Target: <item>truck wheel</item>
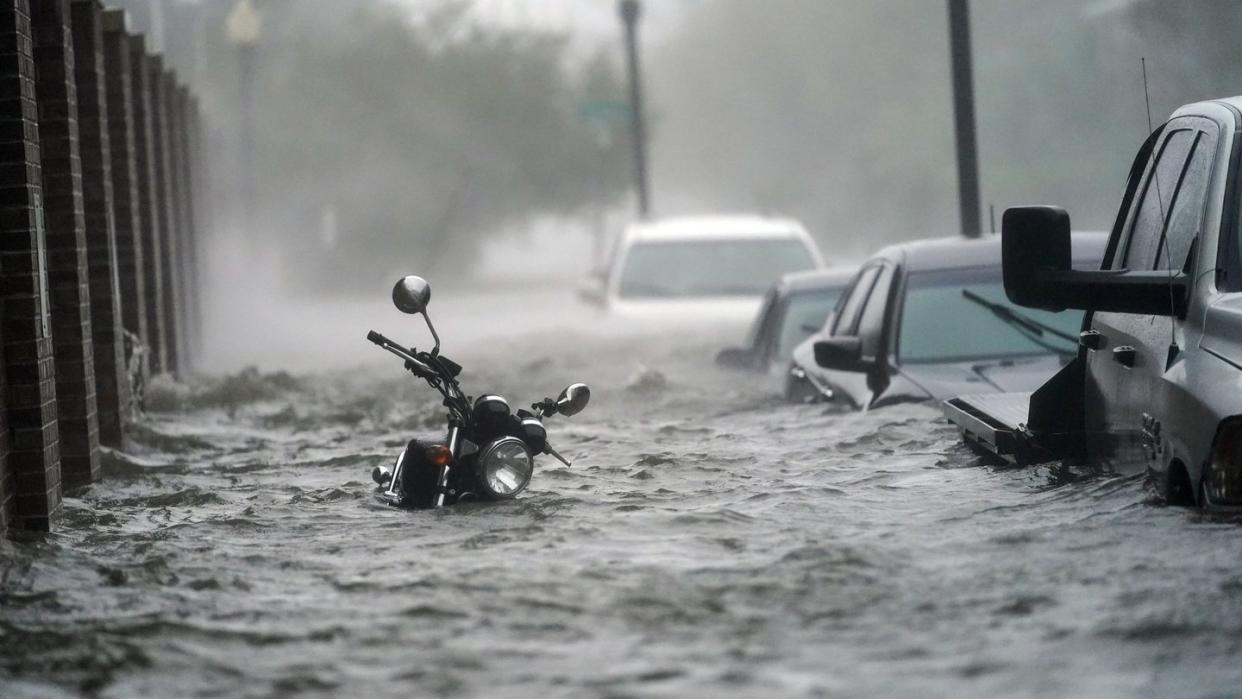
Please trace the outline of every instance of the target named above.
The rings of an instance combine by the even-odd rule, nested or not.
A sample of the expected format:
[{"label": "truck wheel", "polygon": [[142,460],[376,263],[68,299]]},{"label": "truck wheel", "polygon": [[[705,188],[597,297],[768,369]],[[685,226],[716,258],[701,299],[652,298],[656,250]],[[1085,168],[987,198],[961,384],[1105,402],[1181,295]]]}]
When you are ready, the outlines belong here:
[{"label": "truck wheel", "polygon": [[1166,502],[1169,506],[1194,507],[1196,503],[1194,489],[1185,467],[1178,461],[1174,461],[1169,465],[1166,477],[1165,496]]}]

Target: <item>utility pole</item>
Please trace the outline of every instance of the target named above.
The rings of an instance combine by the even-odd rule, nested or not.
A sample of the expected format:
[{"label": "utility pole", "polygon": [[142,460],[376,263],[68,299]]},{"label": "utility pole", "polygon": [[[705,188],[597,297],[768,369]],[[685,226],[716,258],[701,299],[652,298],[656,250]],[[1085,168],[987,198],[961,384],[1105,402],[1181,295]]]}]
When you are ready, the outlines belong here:
[{"label": "utility pole", "polygon": [[239,123],[241,158],[241,207],[247,234],[253,233],[255,222],[255,192],[254,153],[255,147],[254,90],[257,46],[262,34],[262,19],[251,0],[238,0],[226,20],[226,30],[230,41],[236,46],[239,72],[238,81],[241,112]]},{"label": "utility pole", "polygon": [[620,0],[619,9],[625,32],[625,43],[630,93],[630,110],[636,184],[638,200],[638,213],[642,219],[650,216],[650,198],[647,155],[647,138],[637,40],[637,27],[641,12],[641,4],[639,0]]},{"label": "utility pole", "polygon": [[982,235],[979,180],[969,10],[968,0],[948,0],[948,11],[956,141],[957,151],[959,199],[962,234],[969,238],[978,238]]}]

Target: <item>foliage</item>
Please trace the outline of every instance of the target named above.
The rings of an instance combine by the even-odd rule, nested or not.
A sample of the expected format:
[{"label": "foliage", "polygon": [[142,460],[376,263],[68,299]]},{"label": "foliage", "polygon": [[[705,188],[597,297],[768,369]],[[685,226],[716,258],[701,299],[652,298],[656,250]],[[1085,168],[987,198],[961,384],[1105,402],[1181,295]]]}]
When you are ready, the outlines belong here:
[{"label": "foliage", "polygon": [[[598,94],[613,97],[622,93],[610,63],[596,59],[580,74],[570,70],[565,37],[550,34],[485,31],[470,24],[460,5],[450,5],[417,23],[395,7],[375,2],[342,5],[314,0],[270,6],[280,31],[265,49],[259,77],[259,174],[269,227],[285,236],[286,259],[304,280],[331,286],[447,264],[461,267],[482,237],[497,227],[543,213],[573,214],[621,193],[626,172],[617,137],[603,154],[589,125],[576,113],[579,103]],[[331,208],[340,228],[339,239],[321,238],[322,217]]]}]

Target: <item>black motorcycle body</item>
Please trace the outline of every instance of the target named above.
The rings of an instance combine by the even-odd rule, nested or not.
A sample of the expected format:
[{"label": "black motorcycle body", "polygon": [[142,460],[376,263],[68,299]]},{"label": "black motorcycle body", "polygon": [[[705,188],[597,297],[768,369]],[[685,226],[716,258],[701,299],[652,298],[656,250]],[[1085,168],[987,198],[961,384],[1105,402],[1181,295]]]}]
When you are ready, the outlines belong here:
[{"label": "black motorcycle body", "polygon": [[375,467],[372,475],[387,502],[398,507],[424,509],[470,501],[511,499],[524,490],[533,474],[535,455],[550,454],[567,465],[572,465],[548,444],[544,419],[553,415],[573,416],[585,408],[590,398],[590,388],[580,383],[569,385],[557,399],[547,398],[515,412],[503,397],[488,393],[473,399],[462,391],[457,379],[463,368],[439,353],[440,341],[426,313],[431,288],[421,277],[411,276],[398,281],[393,290],[394,304],[403,312],[423,315],[436,343],[430,352],[404,347],[372,330],[367,338],[404,361],[406,369],[442,393],[449,428],[444,443],[411,439],[391,467]]}]

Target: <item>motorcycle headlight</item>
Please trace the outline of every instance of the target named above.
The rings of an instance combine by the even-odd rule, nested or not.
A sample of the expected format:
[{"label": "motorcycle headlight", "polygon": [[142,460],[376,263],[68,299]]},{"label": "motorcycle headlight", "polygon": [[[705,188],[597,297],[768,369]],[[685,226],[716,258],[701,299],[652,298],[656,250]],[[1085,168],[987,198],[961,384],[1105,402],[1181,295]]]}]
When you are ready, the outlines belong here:
[{"label": "motorcycle headlight", "polygon": [[1233,419],[1224,423],[1219,430],[1213,446],[1212,453],[1203,481],[1203,491],[1212,505],[1237,506],[1242,505],[1242,420]]},{"label": "motorcycle headlight", "polygon": [[517,437],[505,437],[489,444],[478,458],[480,484],[484,491],[494,498],[505,499],[514,497],[527,486],[533,471],[533,458],[525,443]]}]

